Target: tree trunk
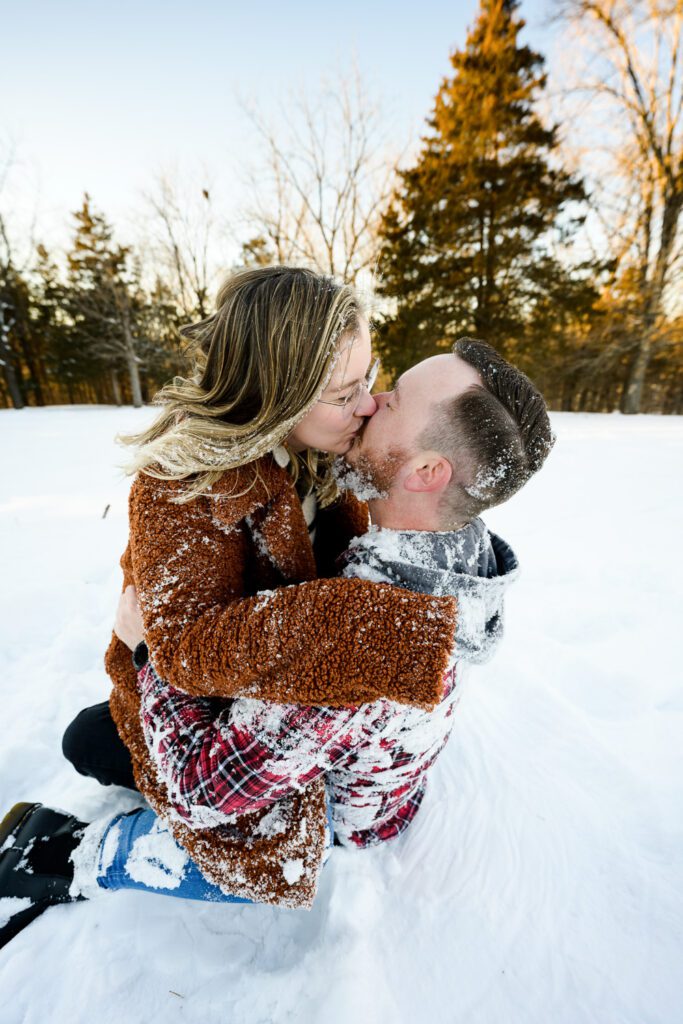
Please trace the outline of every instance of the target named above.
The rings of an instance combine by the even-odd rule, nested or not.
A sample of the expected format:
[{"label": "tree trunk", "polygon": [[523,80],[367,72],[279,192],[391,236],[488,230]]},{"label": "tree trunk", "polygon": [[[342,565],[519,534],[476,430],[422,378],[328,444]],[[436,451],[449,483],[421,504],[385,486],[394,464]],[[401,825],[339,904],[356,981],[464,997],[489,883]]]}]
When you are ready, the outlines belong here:
[{"label": "tree trunk", "polygon": [[124,305],[122,322],[125,344],[125,357],[130,383],[133,405],[136,408],[140,408],[143,404],[138,362],[135,350],[135,340],[131,329],[129,312],[128,307]]},{"label": "tree trunk", "polygon": [[662,302],[668,279],[681,209],[683,202],[683,191],[679,190],[665,194],[660,243],[652,284],[650,288],[643,317],[643,332],[637,353],[630,367],[622,401],[622,412],[626,414],[635,414],[640,412],[647,370],[652,354],[653,331],[662,306]]},{"label": "tree trunk", "polygon": [[15,369],[13,356],[7,334],[4,330],[2,303],[0,301],[0,362],[11,402],[15,409],[22,409],[25,405],[17,373]]},{"label": "tree trunk", "polygon": [[122,402],[121,389],[117,369],[111,369],[110,377],[114,402],[117,406],[121,406]]},{"label": "tree trunk", "polygon": [[3,345],[4,352],[0,353],[0,361],[2,364],[4,378],[11,401],[15,409],[22,409],[25,405],[19,385],[17,376],[14,368],[6,350],[6,346]]},{"label": "tree trunk", "polygon": [[635,358],[630,367],[622,398],[622,412],[627,415],[640,413],[647,369],[651,356],[651,338],[647,336],[642,339]]},{"label": "tree trunk", "polygon": [[29,387],[32,389],[36,406],[44,406],[45,402],[40,377],[40,371],[32,350],[29,339],[23,326],[17,325],[16,333],[23,355],[25,363],[29,373]]},{"label": "tree trunk", "polygon": [[134,408],[139,408],[143,405],[138,366],[137,359],[133,350],[127,350],[126,355],[126,359],[130,382],[133,404]]},{"label": "tree trunk", "polygon": [[12,321],[8,325],[4,311],[9,308],[0,297],[0,362],[10,398],[15,409],[22,409],[25,405],[19,378],[16,372],[13,353],[9,341],[9,333]]}]

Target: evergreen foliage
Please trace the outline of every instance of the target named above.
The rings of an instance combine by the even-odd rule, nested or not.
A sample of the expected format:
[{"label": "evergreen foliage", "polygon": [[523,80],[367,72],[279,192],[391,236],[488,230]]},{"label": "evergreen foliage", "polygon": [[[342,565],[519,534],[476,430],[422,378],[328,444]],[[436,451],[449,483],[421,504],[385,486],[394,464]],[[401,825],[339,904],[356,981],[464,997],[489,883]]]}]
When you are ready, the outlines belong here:
[{"label": "evergreen foliage", "polygon": [[416,165],[400,174],[401,184],[382,224],[381,289],[395,306],[382,331],[383,358],[397,372],[467,334],[486,339],[509,357],[528,364],[535,362],[532,350],[566,318],[589,307],[595,295],[583,272],[568,270],[555,253],[581,223],[584,189],[580,180],[557,165],[558,128],[544,124],[535,108],[546,83],[542,56],[519,42],[522,21],[515,0],[484,0],[464,48],[451,55],[453,74],[442,82]]},{"label": "evergreen foliage", "polygon": [[[339,180],[314,119],[308,125],[313,156],[292,168],[276,134],[266,136],[278,183],[274,209],[251,212],[237,264],[251,266],[303,261],[327,273],[373,265],[376,255],[385,314],[380,318],[377,342],[387,372],[397,373],[468,334],[486,339],[533,377],[553,409],[683,413],[683,322],[680,299],[681,248],[679,222],[683,208],[680,22],[672,7],[615,5],[608,0],[563,0],[563,6],[583,27],[580,45],[599,57],[593,91],[616,102],[625,138],[613,155],[626,205],[615,222],[608,196],[622,194],[592,178],[592,204],[605,222],[616,226],[609,263],[576,263],[571,244],[588,208],[583,180],[561,165],[558,127],[541,112],[547,84],[543,57],[523,43],[519,0],[483,0],[463,48],[451,53],[449,74],[442,80],[414,164],[394,177],[388,164],[383,179],[367,177],[371,121],[356,102],[342,106],[346,160]],[[148,238],[144,255],[116,242],[113,227],[86,195],[74,218],[73,238],[66,260],[32,243],[33,258],[18,259],[12,240],[10,209],[0,210],[0,404],[17,408],[56,402],[141,403],[184,368],[178,345],[180,324],[208,314],[215,271],[208,244],[216,224],[208,188],[189,195],[163,176],[151,200],[158,235]],[[319,195],[309,195],[297,173],[312,167]],[[324,259],[314,238],[331,242]],[[387,204],[388,181],[399,181]],[[328,185],[337,202],[322,201]],[[368,198],[367,209],[352,197]]]},{"label": "evergreen foliage", "polygon": [[118,373],[127,372],[134,405],[142,405],[139,371],[138,340],[144,302],[136,269],[132,262],[130,250],[113,242],[113,230],[102,215],[91,210],[90,198],[86,193],[81,209],[74,214],[76,229],[72,248],[68,258],[68,274],[66,294],[66,309],[70,317],[72,343],[81,356],[79,362],[86,374],[97,377],[104,371],[112,375],[112,381],[118,381]]},{"label": "evergreen foliage", "polygon": [[103,215],[94,210],[87,194],[75,216],[74,234],[64,273],[43,244],[36,245],[34,265],[25,273],[19,273],[12,261],[8,243],[0,268],[0,403],[16,408],[55,402],[136,404],[150,400],[157,388],[181,369],[177,329],[182,318],[167,284],[158,278],[152,287],[143,288],[139,263],[130,249],[113,242],[113,229]]}]

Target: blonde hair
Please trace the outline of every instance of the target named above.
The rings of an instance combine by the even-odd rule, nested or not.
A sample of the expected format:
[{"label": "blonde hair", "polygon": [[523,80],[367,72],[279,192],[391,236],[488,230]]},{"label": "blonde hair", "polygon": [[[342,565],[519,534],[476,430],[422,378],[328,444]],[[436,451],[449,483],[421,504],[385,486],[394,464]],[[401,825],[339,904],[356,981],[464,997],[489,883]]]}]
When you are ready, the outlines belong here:
[{"label": "blonde hair", "polygon": [[[342,336],[357,330],[364,311],[353,288],[305,268],[274,266],[236,271],[223,283],[217,298],[217,311],[212,316],[180,329],[187,341],[193,369],[189,377],[176,377],[156,394],[154,403],[164,408],[149,430],[119,438],[120,442],[138,449],[126,472],[142,472],[161,480],[188,480],[177,502],[187,502],[206,492],[228,471],[253,462],[283,443],[294,427],[318,401],[333,372]],[[316,489],[322,505],[329,504],[337,494],[330,470],[333,457],[310,450],[300,453],[290,452],[289,468],[295,481],[302,472]]]}]

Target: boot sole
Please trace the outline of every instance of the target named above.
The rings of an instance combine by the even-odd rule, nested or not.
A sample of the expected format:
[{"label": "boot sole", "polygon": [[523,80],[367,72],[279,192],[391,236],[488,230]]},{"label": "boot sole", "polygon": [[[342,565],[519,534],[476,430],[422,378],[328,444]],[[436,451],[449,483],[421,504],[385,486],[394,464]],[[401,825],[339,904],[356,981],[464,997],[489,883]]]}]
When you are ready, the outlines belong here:
[{"label": "boot sole", "polygon": [[[21,802],[14,805],[4,817],[0,823],[0,850],[8,838],[20,830],[25,821],[27,821],[33,811],[41,805],[34,803]],[[46,910],[48,905],[41,902],[27,908],[10,918],[3,928],[0,928],[0,949]]]},{"label": "boot sole", "polygon": [[[0,949],[7,945],[11,940],[51,906],[72,901],[64,898],[44,897],[37,900],[30,906],[12,916],[0,930]],[[43,806],[39,803],[33,803],[21,802],[14,805],[0,822],[0,849],[11,836],[19,835],[23,826],[27,823],[34,812]]]},{"label": "boot sole", "polygon": [[7,945],[10,941],[30,924],[48,908],[51,904],[41,901],[25,909],[14,915],[0,931],[0,949]]},{"label": "boot sole", "polygon": [[41,805],[37,803],[30,803],[22,802],[14,805],[4,817],[0,823],[0,849],[11,835],[17,832],[33,811]]}]

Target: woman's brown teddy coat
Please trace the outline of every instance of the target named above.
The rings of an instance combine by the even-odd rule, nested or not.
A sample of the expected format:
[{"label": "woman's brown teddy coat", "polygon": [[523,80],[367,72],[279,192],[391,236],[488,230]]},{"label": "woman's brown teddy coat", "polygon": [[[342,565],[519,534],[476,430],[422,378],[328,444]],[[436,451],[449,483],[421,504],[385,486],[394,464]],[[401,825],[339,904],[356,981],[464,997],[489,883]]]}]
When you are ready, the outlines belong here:
[{"label": "woman's brown teddy coat", "polygon": [[[130,538],[121,562],[125,586],[136,585],[153,665],[162,678],[188,693],[226,698],[247,697],[280,702],[352,706],[383,697],[428,708],[438,703],[455,629],[455,601],[451,598],[438,598],[356,579],[333,578],[335,557],[368,526],[367,508],[348,495],[317,516],[315,557],[298,497],[289,475],[269,456],[225,475],[209,494],[184,505],[168,501],[180,492],[183,483],[159,481],[143,474],[134,479],[129,498]],[[114,635],[105,662],[113,683],[110,707],[121,736],[131,752],[136,781],[141,792],[208,878],[231,893],[255,900],[289,906],[311,906],[325,847],[325,796],[321,781],[282,802],[289,827],[275,836],[260,833],[259,825],[265,810],[240,816],[233,825],[193,832],[179,820],[157,775],[141,731],[137,682],[129,650]],[[290,885],[282,874],[284,861],[301,858],[305,867],[300,879]]]}]

